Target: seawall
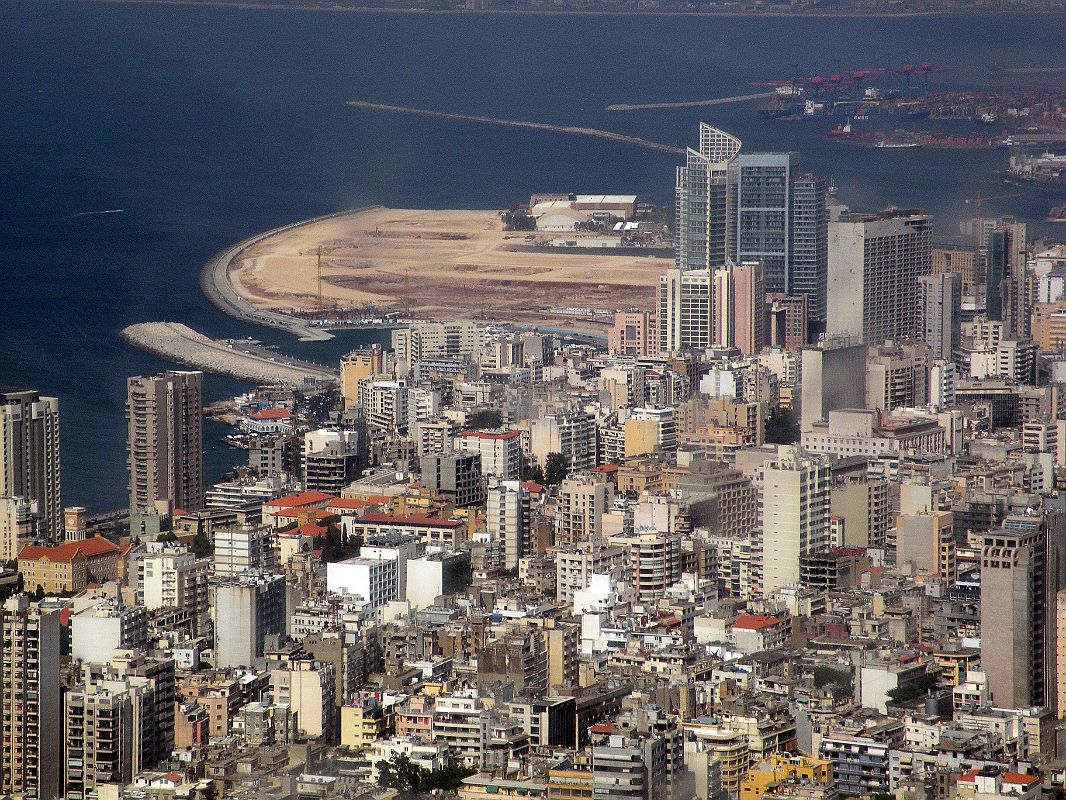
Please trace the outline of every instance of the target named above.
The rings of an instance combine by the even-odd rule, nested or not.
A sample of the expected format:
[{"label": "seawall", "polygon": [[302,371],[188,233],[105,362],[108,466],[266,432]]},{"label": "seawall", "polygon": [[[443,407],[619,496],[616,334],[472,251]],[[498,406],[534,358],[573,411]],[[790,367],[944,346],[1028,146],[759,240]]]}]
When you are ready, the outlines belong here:
[{"label": "seawall", "polygon": [[199,370],[259,384],[302,386],[305,379],[336,381],[338,376],[334,371],[322,366],[276,354],[271,351],[216,341],[180,323],[156,322],[131,325],[121,331],[122,338],[133,345],[159,356]]}]

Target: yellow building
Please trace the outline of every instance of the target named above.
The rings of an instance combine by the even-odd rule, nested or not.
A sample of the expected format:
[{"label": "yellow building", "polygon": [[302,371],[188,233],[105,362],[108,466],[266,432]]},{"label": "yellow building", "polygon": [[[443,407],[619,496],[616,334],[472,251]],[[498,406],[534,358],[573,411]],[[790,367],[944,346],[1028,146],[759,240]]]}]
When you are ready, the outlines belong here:
[{"label": "yellow building", "polygon": [[91,582],[105,582],[117,578],[120,548],[101,536],[96,536],[89,539],[75,540],[54,547],[26,546],[18,553],[18,569],[23,578],[26,591],[32,592],[41,586],[46,593],[71,593],[81,591]]},{"label": "yellow building", "polygon": [[739,800],[758,800],[768,791],[772,784],[787,778],[802,778],[821,784],[830,785],[833,781],[833,769],[830,761],[795,755],[781,754],[774,754],[752,766],[745,777],[740,783]]},{"label": "yellow building", "polygon": [[969,648],[961,647],[957,649],[944,649],[934,651],[933,656],[934,662],[940,670],[940,680],[945,686],[952,687],[963,685],[967,672],[979,668],[980,656],[980,650],[976,648]]},{"label": "yellow building", "polygon": [[589,800],[593,795],[593,779],[591,769],[583,769],[578,765],[571,765],[564,768],[548,769],[548,777],[547,796],[549,800]]},{"label": "yellow building", "polygon": [[392,704],[384,704],[372,696],[358,699],[341,707],[340,725],[341,729],[341,746],[358,750],[371,746],[375,741],[391,734],[394,728],[394,708]]},{"label": "yellow building", "polygon": [[1055,302],[1053,303],[1038,303],[1034,305],[1032,313],[1032,338],[1037,344],[1040,349],[1055,350],[1066,344],[1066,302]]},{"label": "yellow building", "polygon": [[358,350],[343,356],[340,361],[341,389],[345,410],[358,403],[358,387],[361,380],[386,373],[386,353],[380,344],[374,344],[369,348]]},{"label": "yellow building", "polygon": [[535,780],[512,780],[495,778],[485,773],[479,773],[463,780],[463,784],[458,791],[459,800],[482,800],[489,797],[498,798],[518,797],[525,798],[547,798],[548,784],[541,781]]},{"label": "yellow building", "polygon": [[658,421],[654,419],[638,419],[630,418],[625,420],[623,424],[624,440],[624,455],[627,460],[636,456],[654,453],[659,445],[659,434],[660,426]]},{"label": "yellow building", "polygon": [[654,493],[660,491],[662,487],[664,465],[661,459],[655,456],[627,459],[627,463],[619,468],[616,474],[618,493],[638,495],[646,491]]},{"label": "yellow building", "polygon": [[18,570],[23,579],[25,592],[34,592],[40,587],[46,594],[67,594],[84,590],[88,582],[87,557],[75,548],[65,546],[58,548],[27,546],[19,553]]}]

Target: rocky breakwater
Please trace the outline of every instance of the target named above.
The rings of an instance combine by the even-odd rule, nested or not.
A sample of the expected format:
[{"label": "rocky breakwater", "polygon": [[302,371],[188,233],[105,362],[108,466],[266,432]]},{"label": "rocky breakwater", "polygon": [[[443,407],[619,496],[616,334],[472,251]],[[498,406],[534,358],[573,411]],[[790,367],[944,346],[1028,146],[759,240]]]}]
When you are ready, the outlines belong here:
[{"label": "rocky breakwater", "polygon": [[315,381],[338,381],[336,372],[323,366],[290,358],[253,344],[213,340],[183,324],[168,322],[133,324],[121,331],[122,338],[133,345],[159,356],[202,371],[261,384],[302,386],[307,379]]}]

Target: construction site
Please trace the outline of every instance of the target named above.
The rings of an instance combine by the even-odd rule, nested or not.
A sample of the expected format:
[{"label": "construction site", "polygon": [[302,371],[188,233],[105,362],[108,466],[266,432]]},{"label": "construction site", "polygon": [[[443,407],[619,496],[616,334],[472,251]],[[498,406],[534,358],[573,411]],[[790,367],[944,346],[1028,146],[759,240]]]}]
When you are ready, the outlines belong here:
[{"label": "construction site", "polygon": [[240,300],[262,311],[302,317],[373,319],[402,317],[444,319],[471,318],[540,325],[561,325],[580,330],[599,330],[598,311],[651,304],[660,273],[673,263],[656,252],[620,248],[616,255],[579,247],[548,247],[552,234],[505,230],[500,212],[488,210],[406,210],[375,207],[292,225],[258,237],[217,265]]}]

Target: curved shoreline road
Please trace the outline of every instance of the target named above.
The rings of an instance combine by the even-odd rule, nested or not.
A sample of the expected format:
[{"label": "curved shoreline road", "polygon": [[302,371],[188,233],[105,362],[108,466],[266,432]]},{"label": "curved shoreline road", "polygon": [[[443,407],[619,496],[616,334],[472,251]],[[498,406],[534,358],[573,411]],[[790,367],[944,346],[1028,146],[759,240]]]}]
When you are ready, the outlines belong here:
[{"label": "curved shoreline road", "polygon": [[231,266],[248,249],[268,238],[300,227],[370,209],[374,206],[342,211],[292,223],[260,233],[241,241],[210,259],[201,269],[200,278],[201,289],[209,301],[224,313],[246,322],[290,332],[302,341],[324,341],[334,338],[328,331],[312,326],[309,321],[285,314],[258,308],[238,293],[231,282],[229,276]]}]

